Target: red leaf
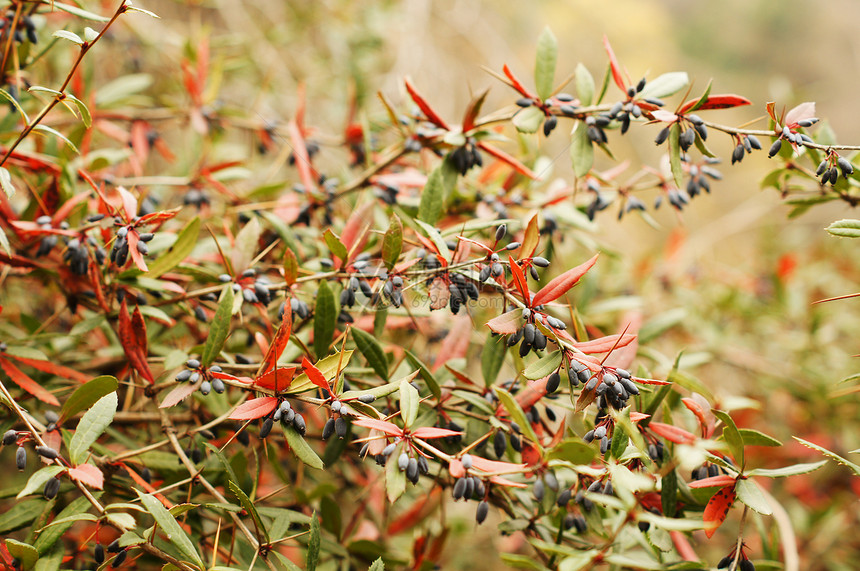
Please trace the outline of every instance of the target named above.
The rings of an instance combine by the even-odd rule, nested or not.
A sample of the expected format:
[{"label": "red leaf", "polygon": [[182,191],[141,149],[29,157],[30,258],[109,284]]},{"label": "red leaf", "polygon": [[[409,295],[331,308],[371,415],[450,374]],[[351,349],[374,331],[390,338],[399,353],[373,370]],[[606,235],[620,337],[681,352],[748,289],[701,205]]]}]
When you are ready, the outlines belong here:
[{"label": "red leaf", "polygon": [[678,427],[671,425],[653,421],[647,425],[655,433],[672,442],[679,444],[692,444],[696,438],[692,433]]},{"label": "red leaf", "polygon": [[410,81],[406,78],[405,82],[405,86],[411,97],[415,103],[428,119],[437,126],[447,130],[449,129],[445,121],[441,119],[417,91]]},{"label": "red leaf", "polygon": [[641,384],[650,385],[667,385],[671,384],[671,382],[654,379],[640,378],[636,377],[632,377],[633,381]]},{"label": "red leaf", "polygon": [[603,353],[612,350],[614,346],[617,349],[628,345],[636,340],[637,336],[633,334],[626,334],[622,336],[614,334],[585,342],[574,342],[574,346],[582,352],[591,354],[598,353]]},{"label": "red leaf", "polygon": [[484,151],[498,160],[510,165],[514,170],[527,177],[533,180],[540,180],[540,177],[524,164],[514,157],[503,151],[495,147],[484,142],[478,142],[477,146]]},{"label": "red leaf", "polygon": [[295,120],[291,120],[288,125],[288,130],[295,159],[295,163],[302,183],[308,191],[312,191],[316,189],[314,182],[316,178],[313,173],[312,167],[303,136]]},{"label": "red leaf", "polygon": [[513,481],[503,477],[499,476],[493,476],[488,479],[493,483],[499,485],[508,487],[521,488],[526,488],[528,484]]},{"label": "red leaf", "polygon": [[132,221],[137,214],[138,206],[137,200],[129,191],[122,187],[117,187],[117,191],[121,198],[122,204],[122,208],[124,212],[126,221]]},{"label": "red leaf", "polygon": [[730,485],[734,485],[736,479],[732,476],[722,474],[717,476],[705,478],[689,482],[688,485],[691,488],[724,487]]},{"label": "red leaf", "polygon": [[276,391],[282,391],[287,389],[290,385],[296,371],[296,367],[279,367],[261,376],[256,378],[255,385],[264,388]]},{"label": "red leaf", "polygon": [[266,397],[261,397],[249,400],[236,408],[229,417],[230,419],[241,420],[249,420],[264,417],[274,410],[278,406],[279,398],[268,396]]},{"label": "red leaf", "polygon": [[612,73],[614,81],[620,90],[626,93],[627,89],[621,67],[612,49],[607,36],[604,35],[603,42],[608,55]]},{"label": "red leaf", "polygon": [[538,466],[541,462],[541,456],[539,450],[535,447],[530,444],[524,444],[522,449],[521,458],[527,466]]},{"label": "red leaf", "polygon": [[348,261],[352,261],[355,257],[362,249],[367,239],[369,226],[372,221],[371,211],[376,206],[375,202],[367,202],[361,207],[353,211],[346,224],[340,237],[342,244],[346,247],[348,254]]},{"label": "red leaf", "polygon": [[135,225],[137,227],[142,225],[159,224],[164,222],[176,216],[181,209],[181,206],[173,209],[164,211],[159,211],[147,214],[141,217]]},{"label": "red leaf", "polygon": [[791,126],[802,120],[814,118],[816,113],[814,102],[804,102],[788,111],[784,119],[784,124]]},{"label": "red leaf", "polygon": [[454,478],[460,478],[466,475],[466,470],[462,463],[459,459],[454,459],[449,462],[448,468],[450,475]]},{"label": "red leaf", "polygon": [[439,350],[438,356],[432,367],[432,371],[434,372],[441,368],[448,360],[464,357],[467,351],[469,345],[472,329],[471,319],[468,315],[455,317],[455,321],[448,335],[444,340]]},{"label": "red leaf", "polygon": [[527,467],[525,463],[513,463],[489,460],[479,456],[472,455],[473,463],[473,467],[488,473],[515,473],[520,472]]},{"label": "red leaf", "polygon": [[83,464],[76,467],[67,469],[70,477],[83,483],[93,488],[101,490],[103,488],[104,478],[103,474],[96,466],[89,464]]},{"label": "red leaf", "polygon": [[305,357],[303,357],[302,366],[304,370],[311,382],[330,394],[332,394],[328,383],[321,371]]},{"label": "red leaf", "polygon": [[462,434],[461,432],[434,427],[420,427],[412,431],[412,436],[416,438],[427,439],[440,438],[450,436],[457,436]]},{"label": "red leaf", "polygon": [[537,293],[531,301],[532,307],[554,301],[569,291],[596,262],[599,255],[598,253],[589,260],[582,264],[563,273],[552,280]]},{"label": "red leaf", "polygon": [[495,333],[504,334],[514,334],[519,328],[522,312],[518,309],[514,309],[496,317],[488,321],[486,325]]},{"label": "red leaf", "polygon": [[522,270],[509,254],[509,263],[514,283],[521,295],[525,303],[528,304],[531,297],[525,276]]},{"label": "red leaf", "polygon": [[512,87],[526,97],[529,97],[535,99],[539,99],[538,97],[530,92],[514,74],[507,64],[503,64],[503,71],[506,76],[510,81],[512,85]]},{"label": "red leaf", "polygon": [[26,358],[18,356],[8,355],[7,358],[12,358],[21,363],[25,364],[43,372],[46,372],[62,378],[73,380],[82,383],[89,381],[91,377],[70,368],[52,363],[47,361]]},{"label": "red leaf", "polygon": [[45,403],[55,406],[61,405],[54,395],[24,373],[8,360],[4,358],[0,358],[0,367],[6,372],[10,379],[22,389]]},{"label": "red leaf", "polygon": [[136,230],[132,230],[127,233],[129,253],[137,268],[143,272],[147,272],[148,268],[142,254],[138,248],[139,236]]},{"label": "red leaf", "polygon": [[216,372],[210,371],[210,375],[215,378],[219,378],[224,380],[228,380],[236,382],[240,382],[248,384],[252,384],[254,381],[254,379],[247,377],[240,377],[232,375],[227,373],[221,372]]},{"label": "red leaf", "polygon": [[133,469],[124,463],[122,463],[131,478],[148,493],[155,495],[167,509],[171,509],[173,505],[163,494],[157,493],[155,488],[150,483],[145,480]]},{"label": "red leaf", "polygon": [[[721,109],[737,107],[737,106],[752,105],[751,101],[741,96],[730,94],[724,94],[720,95],[710,95],[706,100],[697,110]],[[695,105],[698,99],[692,99],[684,104],[679,111],[679,114],[683,114]]]},{"label": "red leaf", "polygon": [[378,430],[386,434],[393,436],[402,436],[403,430],[396,425],[388,421],[368,418],[360,418],[353,421],[353,424],[363,427]]},{"label": "red leaf", "polygon": [[691,398],[681,398],[683,403],[698,419],[703,436],[707,436],[707,431],[708,423],[706,419],[706,411],[700,403]]},{"label": "red leaf", "polygon": [[720,489],[710,500],[706,506],[703,513],[703,520],[705,524],[705,532],[708,538],[712,537],[716,530],[723,522],[727,516],[735,498],[734,484]]},{"label": "red leaf", "polygon": [[292,325],[292,312],[288,311],[284,311],[282,321],[264,357],[261,369],[257,375],[263,375],[275,369],[278,361],[284,350],[290,338]]},{"label": "red leaf", "polygon": [[125,298],[120,309],[120,339],[132,365],[150,384],[154,384],[155,380],[147,361],[147,337],[145,321],[139,307],[135,307],[134,313],[129,320]]},{"label": "red leaf", "polygon": [[643,413],[634,411],[630,411],[630,420],[634,423],[649,417],[651,416],[648,414]]},{"label": "red leaf", "polygon": [[198,389],[198,385],[195,383],[182,383],[171,390],[164,398],[158,408],[168,408],[173,407],[192,394]]}]

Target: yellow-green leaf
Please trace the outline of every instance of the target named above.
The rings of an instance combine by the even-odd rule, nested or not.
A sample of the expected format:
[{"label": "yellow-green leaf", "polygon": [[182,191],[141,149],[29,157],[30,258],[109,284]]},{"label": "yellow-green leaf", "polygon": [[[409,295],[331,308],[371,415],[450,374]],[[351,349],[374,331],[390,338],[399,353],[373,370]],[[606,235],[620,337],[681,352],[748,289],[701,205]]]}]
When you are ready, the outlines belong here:
[{"label": "yellow-green leaf", "polygon": [[551,31],[547,26],[538,39],[536,52],[535,75],[535,83],[538,96],[543,100],[547,99],[551,94],[553,90],[554,78],[557,61],[558,51],[557,40]]},{"label": "yellow-green leaf", "polygon": [[161,502],[152,495],[137,492],[142,504],[153,517],[155,521],[165,535],[170,543],[186,556],[201,569],[205,567],[203,562],[193,544],[189,538],[182,529],[174,517],[162,504]]},{"label": "yellow-green leaf", "polygon": [[118,406],[118,398],[116,392],[111,392],[98,400],[81,418],[69,444],[69,458],[74,466],[80,464],[86,460],[89,448],[112,422]]},{"label": "yellow-green leaf", "polygon": [[222,292],[218,308],[210,324],[209,333],[203,348],[200,359],[202,366],[207,367],[218,357],[229,334],[234,300],[234,293],[230,284],[226,284]]}]

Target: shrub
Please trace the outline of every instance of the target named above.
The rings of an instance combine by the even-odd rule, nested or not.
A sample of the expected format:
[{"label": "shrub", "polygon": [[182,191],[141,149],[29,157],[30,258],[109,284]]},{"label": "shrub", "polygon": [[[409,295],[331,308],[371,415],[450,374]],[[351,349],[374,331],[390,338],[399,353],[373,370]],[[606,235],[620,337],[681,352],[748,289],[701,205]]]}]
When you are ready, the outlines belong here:
[{"label": "shrub", "polygon": [[[134,73],[96,81],[93,61],[119,22],[152,14],[126,2],[108,19],[62,3],[13,3],[4,21],[7,114],[2,163],[2,257],[5,293],[0,385],[6,410],[3,444],[27,478],[4,490],[4,565],[46,569],[97,565],[181,568],[433,568],[467,514],[479,534],[515,537],[500,557],[510,567],[571,570],[588,568],[691,569],[713,566],[692,545],[712,536],[732,511],[738,512],[737,541],[721,537],[719,569],[774,565],[777,543],[787,543],[786,511],[761,482],[813,472],[827,459],[769,467],[747,461],[750,447],[783,445],[774,437],[740,423],[734,411],[683,369],[680,354],[661,379],[662,364],[644,349],[641,314],[595,324],[580,310],[590,304],[605,257],[593,254],[592,222],[612,207],[619,219],[667,206],[679,210],[719,185],[718,157],[707,147],[717,135],[732,140],[731,164],[765,153],[779,165],[764,180],[790,198],[797,212],[830,200],[856,205],[858,179],[845,146],[836,145],[829,130],[817,130],[814,105],[806,102],[786,112],[769,103],[767,129],[736,128],[712,120],[718,110],[752,104],[739,94],[690,93],[687,73],[675,71],[633,82],[605,40],[609,64],[601,82],[580,63],[569,95],[556,81],[557,42],[548,29],[538,39],[533,83],[506,66],[496,76],[510,91],[510,106],[484,113],[485,91],[476,95],[457,124],[440,114],[414,81],[403,83],[411,101],[399,106],[382,97],[385,123],[352,117],[342,137],[327,137],[310,126],[301,92],[293,118],[276,124],[216,107],[208,42],[189,47],[179,75],[156,83],[163,105],[137,106],[133,96],[148,89],[153,78]],[[597,171],[593,159],[631,129],[651,130],[668,155],[659,168],[646,165],[624,183],[619,170]],[[542,179],[544,164],[529,151],[505,151],[504,133],[530,143],[569,133],[574,178],[561,188]],[[766,545],[747,544],[751,513],[776,516],[780,538]],[[246,160],[221,159],[250,134],[260,151]],[[855,236],[860,223],[844,219],[829,228],[837,236]],[[799,437],[800,442],[860,473],[860,466]],[[284,179],[273,182],[264,165],[290,165]],[[51,82],[53,69],[67,69],[62,81]]]}]

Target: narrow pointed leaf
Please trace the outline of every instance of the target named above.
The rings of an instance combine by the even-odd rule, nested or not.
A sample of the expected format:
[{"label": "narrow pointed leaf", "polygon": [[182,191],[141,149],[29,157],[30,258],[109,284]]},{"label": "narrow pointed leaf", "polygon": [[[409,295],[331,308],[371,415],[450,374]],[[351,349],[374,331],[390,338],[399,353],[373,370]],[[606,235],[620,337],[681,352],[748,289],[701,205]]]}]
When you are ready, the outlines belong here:
[{"label": "narrow pointed leaf", "polygon": [[762,492],[754,481],[750,479],[742,479],[737,482],[735,489],[737,499],[755,511],[763,515],[771,515],[773,511]]},{"label": "narrow pointed leaf", "polygon": [[258,536],[258,540],[262,544],[267,544],[270,540],[265,526],[254,504],[244,491],[233,481],[228,481],[228,485],[230,490],[253,520]]},{"label": "narrow pointed leaf", "polygon": [[507,352],[506,338],[502,336],[488,333],[487,338],[481,353],[481,368],[485,386],[489,387],[495,382],[502,366]]},{"label": "narrow pointed leaf", "polygon": [[554,301],[569,291],[596,262],[599,255],[599,253],[586,262],[565,272],[552,280],[545,286],[541,290],[536,293],[530,304],[532,307]]},{"label": "narrow pointed leaf", "polygon": [[744,441],[733,420],[726,412],[715,409],[712,411],[719,420],[723,422],[723,429],[722,436],[728,445],[736,464],[740,466],[744,466]]},{"label": "narrow pointed leaf", "polygon": [[104,375],[95,378],[77,388],[68,399],[64,402],[60,412],[60,422],[65,419],[70,418],[76,414],[90,407],[101,398],[108,394],[116,391],[118,387],[118,382],[115,377],[108,375]]},{"label": "narrow pointed leaf", "polygon": [[287,443],[294,454],[305,464],[316,469],[322,470],[326,467],[320,458],[307,442],[304,437],[290,427],[288,427],[283,430]]},{"label": "narrow pointed leaf", "polygon": [[161,530],[166,536],[169,542],[178,549],[182,554],[186,556],[201,569],[205,568],[204,564],[196,550],[193,543],[182,529],[174,517],[155,497],[149,494],[143,494],[138,491],[141,502],[146,509],[153,517]]},{"label": "narrow pointed leaf", "polygon": [[401,381],[400,390],[400,405],[401,417],[406,428],[410,427],[415,421],[418,415],[419,403],[420,398],[417,390],[405,379]]},{"label": "narrow pointed leaf", "polygon": [[268,396],[251,399],[240,405],[230,414],[229,418],[237,420],[246,420],[257,419],[265,416],[272,412],[277,406],[279,401],[277,397]]},{"label": "narrow pointed leaf", "polygon": [[351,329],[353,338],[359,350],[364,356],[368,363],[379,376],[387,381],[389,377],[388,374],[388,361],[382,347],[374,336],[356,327]]},{"label": "narrow pointed leaf", "polygon": [[305,373],[313,384],[322,389],[323,391],[324,399],[326,394],[331,394],[331,388],[325,375],[312,363],[304,356],[302,362],[302,367]]},{"label": "narrow pointed leaf", "polygon": [[594,99],[595,89],[595,83],[592,75],[586,67],[580,62],[575,69],[575,80],[577,95],[582,105],[587,106],[591,105]]},{"label": "narrow pointed leaf", "polygon": [[736,496],[733,484],[720,489],[708,502],[703,513],[703,519],[705,526],[705,532],[708,538],[713,536],[717,529],[723,522],[727,516]]},{"label": "narrow pointed leaf", "polygon": [[175,268],[191,254],[196,244],[197,244],[201,222],[199,217],[195,217],[182,230],[169,250],[161,253],[157,259],[150,264],[146,277],[156,279]]},{"label": "narrow pointed leaf", "polygon": [[670,96],[685,88],[689,83],[689,75],[685,72],[670,72],[661,75],[647,83],[643,89],[637,96],[639,98],[662,98]]},{"label": "narrow pointed leaf", "polygon": [[552,94],[558,53],[558,47],[557,40],[551,31],[547,26],[541,34],[537,42],[537,46],[535,68],[535,83],[537,94],[542,100],[546,100]]},{"label": "narrow pointed leaf", "polygon": [[346,246],[341,241],[339,237],[329,228],[327,228],[323,235],[325,241],[330,251],[335,257],[339,258],[342,262],[346,261],[348,254]]},{"label": "narrow pointed leaf", "polygon": [[604,46],[608,56],[613,78],[617,86],[621,91],[626,93],[627,88],[622,69],[613,51],[607,36],[604,35],[603,40]]},{"label": "narrow pointed leaf", "polygon": [[560,367],[562,359],[562,351],[555,351],[546,355],[526,368],[522,373],[526,379],[534,380],[546,378]]},{"label": "narrow pointed leaf", "polygon": [[418,219],[432,226],[436,224],[442,214],[445,195],[445,187],[443,179],[442,164],[432,171],[428,177],[424,188],[421,193],[418,214]]},{"label": "narrow pointed leaf", "polygon": [[42,401],[53,406],[61,405],[54,395],[15,366],[12,362],[5,358],[0,358],[0,367],[8,375],[10,379],[22,389]]},{"label": "narrow pointed leaf", "polygon": [[586,124],[581,121],[576,121],[571,134],[571,139],[570,154],[574,170],[577,177],[584,177],[591,169],[594,162],[594,151],[592,142],[588,137]]},{"label": "narrow pointed leaf", "polygon": [[408,361],[413,367],[417,369],[422,378],[428,386],[431,392],[437,400],[441,397],[441,388],[439,382],[429,368],[416,356],[410,350],[405,350],[404,352]]},{"label": "narrow pointed leaf", "polygon": [[66,470],[63,466],[51,465],[42,468],[33,473],[28,480],[23,489],[17,494],[16,499],[20,499],[24,497],[37,492],[41,493],[46,482]]},{"label": "narrow pointed leaf", "polygon": [[319,359],[328,355],[330,345],[332,341],[336,325],[337,315],[336,302],[332,291],[327,281],[323,280],[320,283],[314,313],[314,339],[313,344],[315,354]]},{"label": "narrow pointed leaf", "polygon": [[382,253],[383,261],[390,272],[394,267],[402,251],[403,235],[403,227],[399,217],[395,213],[391,219],[390,225],[383,238]]},{"label": "narrow pointed leaf", "polygon": [[202,366],[207,367],[213,363],[220,353],[229,334],[234,300],[234,293],[229,284],[223,289],[218,308],[210,324],[209,334],[202,350],[200,359]]},{"label": "narrow pointed leaf", "polygon": [[69,458],[73,464],[82,464],[86,459],[89,448],[99,437],[111,423],[117,410],[118,404],[117,392],[111,392],[98,400],[82,417],[78,424],[69,444]]},{"label": "narrow pointed leaf", "polygon": [[797,464],[775,469],[770,469],[758,468],[745,473],[751,477],[755,476],[772,478],[793,476],[812,472],[820,468],[827,463],[827,459],[818,462]]},{"label": "narrow pointed leaf", "polygon": [[675,184],[679,189],[683,187],[683,171],[680,158],[681,152],[679,140],[681,129],[680,124],[676,122],[671,125],[668,139],[669,155],[671,172],[673,176]]}]

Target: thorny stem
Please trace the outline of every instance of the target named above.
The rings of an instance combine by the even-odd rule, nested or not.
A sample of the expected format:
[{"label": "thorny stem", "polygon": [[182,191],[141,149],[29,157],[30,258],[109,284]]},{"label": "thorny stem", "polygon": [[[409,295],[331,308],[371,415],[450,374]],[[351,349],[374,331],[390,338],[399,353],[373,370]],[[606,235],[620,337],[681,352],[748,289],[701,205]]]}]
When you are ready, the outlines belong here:
[{"label": "thorny stem", "polygon": [[[78,67],[85,56],[89,51],[104,35],[110,27],[127,9],[125,0],[122,0],[118,8],[96,37],[91,41],[82,43],[78,55],[61,87],[56,91],[59,91],[34,119],[28,124],[9,147],[0,162],[1,168],[9,157],[17,147],[58,103],[66,99],[65,90],[73,78]],[[6,49],[4,53],[4,65],[9,48],[9,42],[7,42]],[[16,22],[20,11],[20,3],[16,12]],[[12,36],[10,32],[10,42]]]},{"label": "thorny stem", "polygon": [[[21,408],[11,395],[0,379],[0,391],[21,421],[25,424],[33,439],[41,446],[48,446],[26,412]],[[190,566],[149,543],[135,545],[154,556],[174,565],[185,571],[199,571],[194,567]],[[105,516],[105,509],[86,487],[83,483],[74,478],[69,477],[71,481],[95,509],[99,516]],[[129,529],[106,517],[105,522],[121,533],[125,533]],[[59,456],[52,462],[64,468],[68,468]]]}]

